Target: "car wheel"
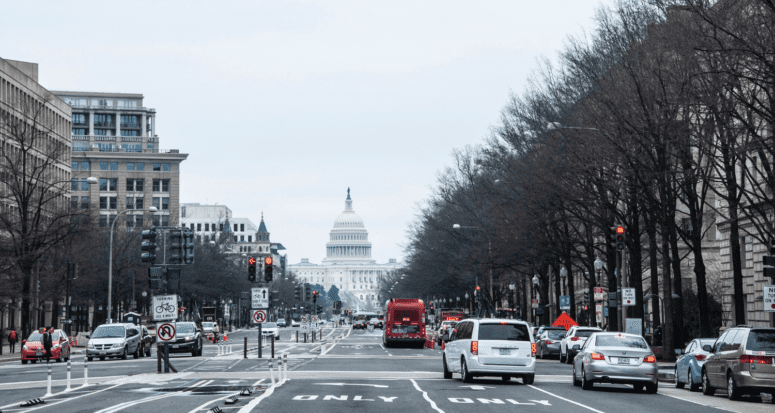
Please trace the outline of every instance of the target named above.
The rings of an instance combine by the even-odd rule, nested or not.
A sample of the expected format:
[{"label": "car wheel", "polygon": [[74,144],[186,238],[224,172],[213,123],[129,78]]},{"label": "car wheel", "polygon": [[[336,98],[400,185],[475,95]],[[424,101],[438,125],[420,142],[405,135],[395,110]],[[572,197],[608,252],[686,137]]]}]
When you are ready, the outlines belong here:
[{"label": "car wheel", "polygon": [[727,385],[728,400],[737,400],[741,398],[742,393],[737,385],[731,372],[728,372]]},{"label": "car wheel", "polygon": [[679,375],[676,367],[674,371],[675,383],[675,387],[681,389],[683,389],[685,385],[684,383],[679,380]]},{"label": "car wheel", "polygon": [[565,363],[565,357],[561,351],[559,357],[559,362],[561,363]]},{"label": "car wheel", "polygon": [[576,369],[574,363],[573,370],[573,385],[577,387],[581,386],[581,381],[577,379]]},{"label": "car wheel", "polygon": [[28,360],[26,360],[22,359],[21,362],[24,366],[25,365],[28,364]]},{"label": "car wheel", "polygon": [[104,361],[106,358],[106,356],[101,356],[99,357],[100,361]]},{"label": "car wheel", "polygon": [[658,383],[646,383],[645,387],[647,395],[648,394],[656,394],[658,390]]},{"label": "car wheel", "polygon": [[128,355],[127,348],[128,347],[124,347],[122,354],[120,358],[123,360],[126,360]]},{"label": "car wheel", "polygon": [[133,357],[134,359],[138,359],[140,356],[140,347],[139,344],[136,348],[134,354],[133,352]]},{"label": "car wheel", "polygon": [[37,360],[32,360],[30,361],[32,364],[36,364]]},{"label": "car wheel", "polygon": [[573,358],[575,357],[574,353],[568,353],[566,356],[566,364],[572,364],[573,362]]},{"label": "car wheel", "polygon": [[587,380],[585,372],[583,367],[582,366],[581,375],[581,386],[583,390],[589,390],[593,389],[593,382]]},{"label": "car wheel", "polygon": [[687,378],[687,383],[690,391],[695,392],[699,390],[700,386],[700,384],[696,383],[693,382],[693,375],[691,369],[688,373]]},{"label": "car wheel", "polygon": [[452,379],[452,372],[450,372],[448,368],[446,359],[446,355],[444,354],[442,358],[443,366],[443,375],[444,379]]},{"label": "car wheel", "polygon": [[93,361],[93,357],[87,357],[87,361]]},{"label": "car wheel", "polygon": [[473,377],[470,374],[467,369],[467,365],[464,358],[461,358],[461,378],[463,382],[468,383],[472,382]]},{"label": "car wheel", "polygon": [[703,369],[701,374],[702,380],[701,387],[702,385],[702,393],[705,395],[712,395],[715,393],[715,389],[712,388],[709,383],[706,370],[704,369]]},{"label": "car wheel", "polygon": [[534,383],[535,375],[536,374],[528,374],[522,377],[522,379],[523,383],[526,385],[531,385]]}]

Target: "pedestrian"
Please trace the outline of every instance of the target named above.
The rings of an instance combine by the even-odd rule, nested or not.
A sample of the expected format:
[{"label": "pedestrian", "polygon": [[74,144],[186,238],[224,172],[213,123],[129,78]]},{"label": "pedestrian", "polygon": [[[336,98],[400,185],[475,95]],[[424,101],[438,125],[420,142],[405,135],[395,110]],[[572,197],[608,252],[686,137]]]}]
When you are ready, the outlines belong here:
[{"label": "pedestrian", "polygon": [[15,345],[18,340],[17,334],[15,330],[11,329],[8,336],[10,350],[11,354],[15,352]]},{"label": "pedestrian", "polygon": [[52,356],[51,350],[53,346],[52,336],[53,328],[48,328],[44,329],[43,338],[43,345],[46,352],[46,355],[45,355],[47,363],[49,363]]},{"label": "pedestrian", "polygon": [[219,333],[217,328],[214,328],[213,331],[213,343],[216,344],[218,343],[219,337]]}]

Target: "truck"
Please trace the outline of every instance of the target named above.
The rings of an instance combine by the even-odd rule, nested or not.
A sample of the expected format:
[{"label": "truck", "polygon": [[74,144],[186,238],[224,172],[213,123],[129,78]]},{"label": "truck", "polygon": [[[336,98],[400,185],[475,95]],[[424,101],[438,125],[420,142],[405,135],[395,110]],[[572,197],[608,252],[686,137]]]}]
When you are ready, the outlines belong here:
[{"label": "truck", "polygon": [[216,315],[216,308],[214,307],[202,307],[202,312],[203,320],[201,321],[212,322],[217,322]]}]

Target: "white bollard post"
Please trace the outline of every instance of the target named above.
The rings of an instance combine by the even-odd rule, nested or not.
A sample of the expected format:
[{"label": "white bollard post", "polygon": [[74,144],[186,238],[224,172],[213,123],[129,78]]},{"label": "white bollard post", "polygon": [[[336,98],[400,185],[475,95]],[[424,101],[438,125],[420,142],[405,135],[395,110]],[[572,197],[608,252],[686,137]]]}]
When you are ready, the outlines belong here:
[{"label": "white bollard post", "polygon": [[47,382],[47,392],[44,397],[48,397],[52,396],[51,390],[52,382],[52,367],[48,365]]},{"label": "white bollard post", "polygon": [[283,358],[284,374],[284,379],[287,380],[288,378],[288,369],[287,354],[283,354]]},{"label": "white bollard post", "polygon": [[269,363],[270,376],[271,378],[272,386],[275,386],[275,380],[273,368],[273,363],[271,359],[270,358]]},{"label": "white bollard post", "polygon": [[83,387],[89,386],[88,385],[88,369],[87,356],[84,356],[83,365],[84,363],[84,380],[82,386]]},{"label": "white bollard post", "polygon": [[67,392],[71,391],[71,362],[69,358],[68,357],[67,366],[67,386],[65,390]]}]

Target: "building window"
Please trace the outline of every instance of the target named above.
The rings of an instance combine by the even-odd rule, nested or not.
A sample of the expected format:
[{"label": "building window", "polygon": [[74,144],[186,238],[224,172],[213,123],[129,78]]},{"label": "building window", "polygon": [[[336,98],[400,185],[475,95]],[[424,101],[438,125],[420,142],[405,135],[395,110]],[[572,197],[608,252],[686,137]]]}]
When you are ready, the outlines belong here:
[{"label": "building window", "polygon": [[168,179],[154,179],[153,182],[153,192],[169,192],[169,184],[170,180]]},{"label": "building window", "polygon": [[244,232],[245,231],[244,226],[244,224],[240,224],[240,232]]},{"label": "building window", "polygon": [[234,224],[234,232],[238,232],[238,224]]},{"label": "building window", "polygon": [[79,166],[79,163],[77,162],[71,162],[71,170],[73,171],[77,171]]},{"label": "building window", "polygon": [[100,215],[99,222],[99,226],[102,227],[107,227],[107,215]]},{"label": "building window", "polygon": [[168,215],[163,215],[161,220],[162,226],[169,226],[170,224],[170,216]]},{"label": "building window", "polygon": [[161,220],[159,215],[152,215],[152,220],[153,226],[160,226],[161,224]]},{"label": "building window", "polygon": [[78,136],[82,136],[86,135],[86,132],[87,130],[83,128],[73,128],[72,130],[72,134]]},{"label": "building window", "polygon": [[94,114],[94,126],[111,127],[115,127],[114,115],[108,114]]},{"label": "building window", "polygon": [[193,231],[194,231],[195,227],[194,223],[190,223],[190,230]]},{"label": "building window", "polygon": [[248,242],[252,242],[252,236],[248,236]]},{"label": "building window", "polygon": [[244,236],[245,235],[241,236],[240,237],[240,242],[244,242],[245,241]]},{"label": "building window", "polygon": [[[121,99],[119,100],[118,101],[118,107],[122,107],[133,108],[137,107],[137,101],[133,100],[127,100]],[[123,121],[124,116],[122,114],[122,123]]]},{"label": "building window", "polygon": [[107,171],[108,169],[108,162],[100,162],[100,170]]},{"label": "building window", "polygon": [[161,164],[155,163],[153,165],[153,171],[161,171]]},{"label": "building window", "polygon": [[72,179],[71,180],[71,190],[73,191],[77,191],[79,187],[78,183],[79,181],[78,179],[74,178]]},{"label": "building window", "polygon": [[201,223],[197,223],[196,226],[197,224],[197,230],[198,232],[201,231]]},{"label": "building window", "polygon": [[121,147],[127,152],[139,153],[142,152],[142,145],[140,144],[122,144]]},{"label": "building window", "polygon": [[117,178],[100,178],[100,191],[117,191]]},{"label": "building window", "polygon": [[73,114],[72,117],[72,124],[75,125],[86,125],[86,114]]},{"label": "building window", "polygon": [[209,223],[205,223],[205,231],[209,231]]},{"label": "building window", "polygon": [[81,199],[81,209],[88,209],[89,207],[90,201],[90,197],[86,196],[82,196]]},{"label": "building window", "polygon": [[170,164],[168,163],[163,163],[162,166],[162,171],[165,172],[169,172],[170,170]]},{"label": "building window", "polygon": [[135,164],[131,162],[130,162],[126,164],[127,168],[127,171],[134,171],[135,169]]},{"label": "building window", "polygon": [[113,171],[117,171],[118,169],[118,163],[116,162],[110,162],[109,167],[110,170]]},{"label": "building window", "polygon": [[223,231],[224,227],[224,225],[225,224],[221,223],[219,228],[221,228],[218,230]]},{"label": "building window", "polygon": [[[181,217],[184,218],[186,217],[186,208],[184,205],[181,209]],[[185,225],[182,226],[185,227]]]},{"label": "building window", "polygon": [[[139,120],[137,115],[121,115],[120,117],[121,127],[125,127],[138,128],[139,126]],[[130,135],[132,136],[136,136],[138,135]]]},{"label": "building window", "polygon": [[91,149],[88,142],[73,142],[72,145],[72,151],[77,152],[81,151],[86,152],[91,150]]},{"label": "building window", "polygon": [[234,242],[237,242],[238,241],[238,237],[236,236],[234,236]]},{"label": "building window", "polygon": [[144,171],[144,163],[141,162],[136,164],[136,170],[139,171]]},{"label": "building window", "polygon": [[90,169],[90,162],[81,162],[81,169],[82,171],[86,171]]},{"label": "building window", "polygon": [[141,178],[139,179],[126,178],[126,188],[127,192],[143,192],[144,190],[144,179]]},{"label": "building window", "polygon": [[136,217],[135,226],[139,228],[142,228],[144,225],[144,216],[142,215],[137,215]]},{"label": "building window", "polygon": [[147,149],[151,151],[154,151],[154,145],[152,144],[147,144]]},{"label": "building window", "polygon": [[72,196],[70,201],[71,203],[71,208],[73,209],[77,209],[78,207],[78,197],[74,196]]},{"label": "building window", "polygon": [[100,197],[100,209],[117,209],[117,197]]},{"label": "building window", "polygon": [[144,209],[144,198],[142,197],[127,197],[126,199],[127,201],[126,206],[127,204],[127,209],[135,209],[140,210]]},{"label": "building window", "polygon": [[160,202],[161,198],[157,197],[153,197],[152,199],[152,203],[153,207],[157,208],[157,210],[160,210],[161,208]]}]

